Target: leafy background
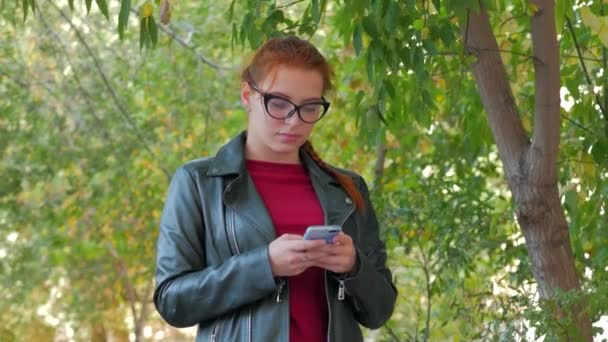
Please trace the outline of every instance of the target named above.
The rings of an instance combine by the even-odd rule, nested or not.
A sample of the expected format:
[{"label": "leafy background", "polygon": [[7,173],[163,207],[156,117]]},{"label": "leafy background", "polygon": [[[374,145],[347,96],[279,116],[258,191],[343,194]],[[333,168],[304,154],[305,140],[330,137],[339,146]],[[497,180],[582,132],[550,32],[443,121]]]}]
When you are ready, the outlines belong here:
[{"label": "leafy background", "polygon": [[[399,292],[398,306],[391,320],[378,331],[365,331],[369,341],[468,340],[508,341],[539,338],[555,328],[551,316],[541,311],[523,240],[514,218],[511,198],[475,84],[468,69],[473,61],[464,55],[458,29],[467,2],[411,1],[242,1],[224,2],[172,1],[169,25],[161,24],[163,2],[23,0],[0,2],[0,174],[0,341],[84,340],[191,340],[192,330],[174,330],[161,321],[152,304],[155,241],[160,213],[171,174],[184,161],[211,154],[246,125],[245,114],[239,103],[239,71],[251,53],[265,38],[289,32],[311,39],[334,65],[336,90],[330,95],[331,113],[316,127],[312,142],[327,162],[362,173],[370,183]],[[577,269],[581,276],[599,339],[608,320],[608,222],[605,210],[608,193],[608,76],[605,72],[608,25],[602,3],[557,0],[562,86],[562,141],[560,149],[560,193],[567,214]],[[535,9],[527,2],[483,1],[491,10],[494,29],[526,128],[531,128],[534,86],[528,18]]]}]

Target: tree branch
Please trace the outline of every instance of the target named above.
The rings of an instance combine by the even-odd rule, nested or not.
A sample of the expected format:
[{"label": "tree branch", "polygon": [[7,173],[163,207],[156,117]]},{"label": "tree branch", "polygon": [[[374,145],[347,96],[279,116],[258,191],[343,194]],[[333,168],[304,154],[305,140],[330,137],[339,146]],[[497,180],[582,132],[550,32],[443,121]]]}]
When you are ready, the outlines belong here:
[{"label": "tree branch", "polygon": [[[167,26],[162,25],[158,25],[159,30],[165,33],[184,47],[192,51],[196,55],[197,59],[205,64],[218,71],[227,70],[233,70],[235,67],[227,67],[221,66],[213,62],[205,56],[196,51],[196,46],[191,45],[180,37],[173,31]],[[137,10],[131,7],[131,12],[137,15],[139,15]]]},{"label": "tree branch", "polygon": [[305,1],[303,0],[298,0],[294,1],[285,5],[275,7],[278,9],[286,8],[296,4]]},{"label": "tree branch", "polygon": [[563,114],[561,114],[561,117],[576,126],[593,135],[595,135],[597,134],[588,128],[571,119],[571,118]]},{"label": "tree branch", "polygon": [[477,61],[473,66],[473,72],[495,141],[509,181],[521,175],[521,171],[519,167],[521,158],[527,150],[529,141],[519,116],[516,104],[495,37],[494,37],[488,15],[483,5],[480,2],[480,12],[471,12],[469,16],[470,22],[462,32],[462,36],[467,37],[465,48],[467,52],[477,57]]},{"label": "tree branch", "polygon": [[114,259],[115,263],[118,267],[119,272],[119,276],[125,288],[126,296],[135,322],[139,321],[139,315],[136,309],[136,304],[139,300],[135,290],[128,278],[128,272],[126,266],[124,262],[114,247],[110,243],[106,243],[106,247],[110,256]]},{"label": "tree branch", "polygon": [[385,135],[383,131],[379,133],[378,142],[376,153],[377,153],[376,159],[376,163],[374,171],[374,190],[377,194],[381,190],[382,184],[382,180],[384,172],[384,166],[386,155],[387,150],[385,140]]},{"label": "tree branch", "polygon": [[6,77],[9,80],[17,85],[23,89],[27,91],[29,90],[29,85],[27,84],[23,81],[17,78],[16,78],[2,70],[1,68],[0,70],[0,75],[2,75]]},{"label": "tree branch", "polygon": [[[61,16],[68,24],[74,32],[78,40],[83,46],[92,59],[94,64],[106,87],[113,101],[121,114],[131,128],[138,139],[146,151],[152,155],[156,159],[157,157],[150,147],[146,140],[140,132],[137,126],[121,103],[114,89],[102,68],[100,63],[97,57],[83,37],[81,33],[71,20],[54,1],[49,1],[50,4],[58,11]],[[171,178],[171,174],[159,164],[158,166],[169,180]]]},{"label": "tree branch", "polygon": [[[566,21],[568,29],[572,36],[573,40],[577,53],[579,61],[583,70],[584,75],[588,85],[592,88],[594,87],[593,81],[592,81],[589,73],[586,67],[582,53],[571,22],[570,18],[566,15]],[[598,94],[595,94],[595,99],[596,103],[600,108],[603,115],[606,113],[606,109],[602,103]]]},{"label": "tree branch", "polygon": [[[87,90],[83,86],[79,76],[67,50],[60,36],[51,28],[38,5],[36,3],[37,13],[48,34],[56,39],[53,41],[57,43],[67,63],[71,68],[73,77],[78,89],[79,89],[88,108],[96,123],[102,127],[103,127],[102,134],[106,141],[114,148],[116,148],[113,138],[109,134],[106,126],[96,112],[95,108],[91,101],[91,97]],[[60,61],[56,56],[57,62],[61,62]]]},{"label": "tree branch", "polygon": [[534,54],[540,61],[534,64],[535,74],[534,129],[531,149],[529,156],[532,168],[531,181],[546,184],[557,183],[557,169],[556,165],[560,138],[560,85],[559,52],[554,17],[554,0],[534,0],[538,9],[531,19],[532,46]]}]

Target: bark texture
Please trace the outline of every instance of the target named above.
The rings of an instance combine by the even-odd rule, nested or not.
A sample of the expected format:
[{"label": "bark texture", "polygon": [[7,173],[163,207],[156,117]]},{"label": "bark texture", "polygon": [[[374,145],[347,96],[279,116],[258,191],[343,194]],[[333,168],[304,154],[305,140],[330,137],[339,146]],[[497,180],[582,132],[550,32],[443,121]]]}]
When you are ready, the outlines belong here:
[{"label": "bark texture", "polygon": [[[518,221],[525,238],[530,261],[541,299],[553,298],[556,288],[565,291],[580,289],[579,279],[575,269],[567,221],[559,198],[557,159],[560,135],[560,95],[559,54],[554,19],[554,2],[550,0],[535,0],[536,12],[531,18],[531,26],[534,54],[535,88],[534,129],[531,140],[524,130],[494,34],[487,13],[480,3],[480,11],[468,13],[468,21],[463,27],[462,33],[467,53],[474,55],[478,59],[473,67],[473,72],[506,175],[508,185],[512,193]],[[573,313],[577,331],[569,331],[564,338],[568,340],[592,340],[592,328],[590,319],[584,313],[580,306],[553,313],[557,319],[568,313]]]}]

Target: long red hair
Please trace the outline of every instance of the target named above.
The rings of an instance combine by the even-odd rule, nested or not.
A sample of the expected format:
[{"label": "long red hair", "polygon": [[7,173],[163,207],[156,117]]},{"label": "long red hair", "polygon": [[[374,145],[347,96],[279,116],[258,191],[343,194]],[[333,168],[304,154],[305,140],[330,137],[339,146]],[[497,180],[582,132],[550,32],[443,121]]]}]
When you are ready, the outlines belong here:
[{"label": "long red hair", "polygon": [[[323,92],[324,94],[333,88],[332,81],[333,75],[333,71],[331,67],[323,56],[314,45],[307,41],[294,36],[285,36],[270,39],[255,52],[250,63],[242,70],[241,77],[242,81],[256,84],[260,82],[275,69],[278,65],[286,65],[305,69],[318,71],[321,75],[323,80]],[[314,160],[317,165],[335,178],[355,204],[358,210],[362,211],[365,207],[365,203],[363,198],[350,176],[338,171],[323,161],[313,148],[311,143],[308,140],[302,147],[305,152]]]}]

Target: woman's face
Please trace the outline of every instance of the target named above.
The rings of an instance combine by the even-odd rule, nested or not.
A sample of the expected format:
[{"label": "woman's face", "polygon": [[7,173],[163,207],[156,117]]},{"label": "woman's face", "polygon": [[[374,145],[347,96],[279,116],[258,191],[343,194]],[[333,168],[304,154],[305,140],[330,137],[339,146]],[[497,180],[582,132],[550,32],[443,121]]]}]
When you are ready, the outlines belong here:
[{"label": "woman's face", "polygon": [[[318,71],[286,66],[278,66],[259,83],[254,85],[260,92],[256,91],[245,82],[242,84],[241,99],[249,114],[248,119],[248,130],[246,150],[247,158],[252,159],[281,162],[298,162],[298,150],[306,141],[309,137],[315,124],[307,123],[301,120],[297,113],[285,119],[276,119],[270,116],[266,111],[263,97],[260,93],[275,95],[289,100],[298,106],[308,103],[319,103],[323,94],[323,80],[321,75]],[[279,102],[269,101],[269,110],[281,112],[281,106],[286,102],[278,101]],[[303,108],[302,115],[306,115]]]}]

